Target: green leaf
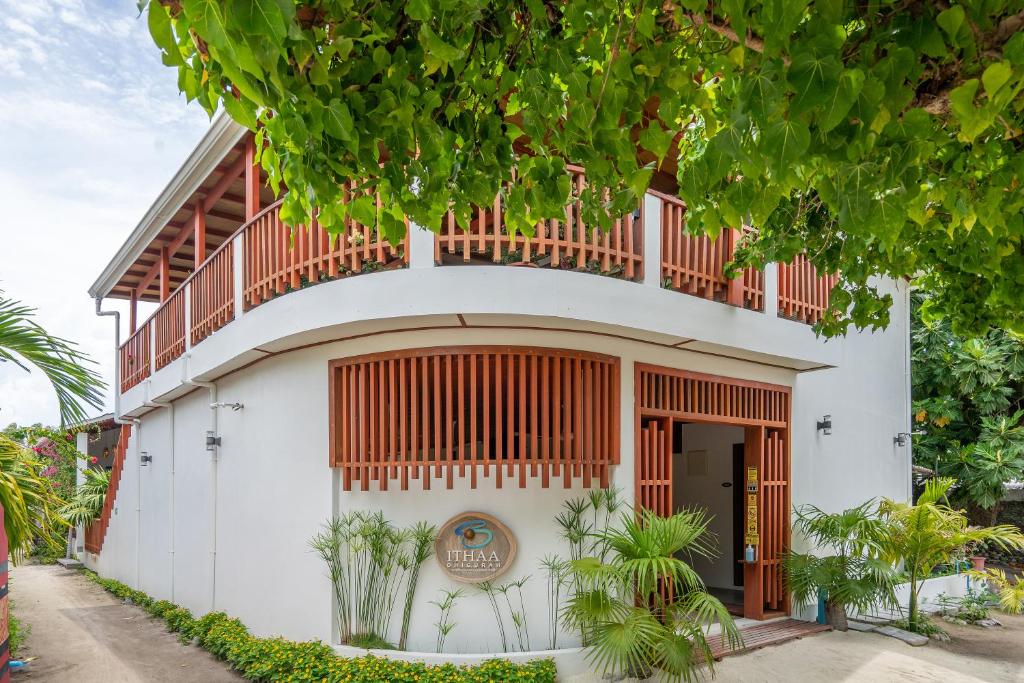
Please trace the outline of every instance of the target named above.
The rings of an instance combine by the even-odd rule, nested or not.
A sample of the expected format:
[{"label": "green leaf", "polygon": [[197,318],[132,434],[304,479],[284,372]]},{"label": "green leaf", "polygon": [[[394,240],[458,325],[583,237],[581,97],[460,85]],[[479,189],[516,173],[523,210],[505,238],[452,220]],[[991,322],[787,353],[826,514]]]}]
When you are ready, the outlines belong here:
[{"label": "green leaf", "polygon": [[332,136],[341,140],[346,141],[351,140],[354,132],[354,121],[350,112],[346,104],[336,97],[335,99],[331,100],[326,109],[324,119],[324,126],[327,132]]},{"label": "green leaf", "polygon": [[965,17],[965,13],[963,7],[959,5],[955,5],[937,14],[936,21],[949,37],[951,44],[955,47],[959,46],[957,39],[957,35],[963,25]]},{"label": "green leaf", "polygon": [[987,67],[982,76],[982,82],[989,100],[993,100],[995,96],[1005,84],[1009,81],[1013,74],[1012,68],[1008,62],[995,62]]},{"label": "green leaf", "polygon": [[277,41],[282,41],[287,37],[288,27],[280,5],[274,0],[231,0],[230,7],[233,17],[237,19],[242,30],[248,33],[267,36]]},{"label": "green leaf", "polygon": [[170,66],[183,66],[184,64],[176,42],[167,8],[156,2],[149,3],[147,22],[151,37],[162,52],[164,64]]},{"label": "green leaf", "polygon": [[975,106],[974,99],[979,87],[979,79],[970,79],[957,88],[951,91],[949,96],[951,108],[960,124],[960,137],[967,142],[972,141],[993,122],[994,116]]},{"label": "green leaf", "polygon": [[823,104],[827,101],[837,85],[836,80],[842,67],[834,55],[819,56],[804,52],[794,58],[788,74],[788,79],[795,92],[790,108],[791,114],[796,115]]},{"label": "green leaf", "polygon": [[810,140],[810,134],[806,125],[799,121],[783,119],[770,126],[765,132],[763,144],[764,152],[770,157],[769,164],[780,175],[787,173],[794,162],[801,157],[808,148]]},{"label": "green leaf", "polygon": [[418,21],[429,21],[433,15],[433,11],[429,0],[409,0],[405,7],[405,11],[409,18]]},{"label": "green leaf", "polygon": [[850,69],[844,71],[839,79],[838,85],[830,96],[825,106],[823,115],[819,123],[820,129],[824,132],[831,130],[841,123],[860,94],[864,81],[864,73],[859,69]]},{"label": "green leaf", "polygon": [[226,47],[227,41],[227,31],[222,3],[217,0],[183,0],[183,7],[185,14],[192,26],[207,44],[220,48]]}]

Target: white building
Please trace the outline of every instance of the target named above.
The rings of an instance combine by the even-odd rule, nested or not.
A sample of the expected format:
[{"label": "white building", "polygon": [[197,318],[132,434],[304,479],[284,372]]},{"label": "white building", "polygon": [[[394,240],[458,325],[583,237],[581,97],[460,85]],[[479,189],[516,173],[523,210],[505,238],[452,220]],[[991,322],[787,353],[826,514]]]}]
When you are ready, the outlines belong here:
[{"label": "white building", "polygon": [[[339,642],[326,568],[307,544],[325,520],[348,510],[380,511],[398,526],[424,520],[439,526],[465,510],[487,513],[504,522],[518,542],[518,553],[504,580],[532,574],[524,592],[534,642],[543,642],[546,602],[540,559],[567,550],[554,519],[566,501],[593,487],[616,485],[628,502],[664,513],[683,505],[704,505],[713,516],[721,557],[695,564],[710,587],[747,617],[758,619],[793,611],[782,586],[777,554],[789,543],[791,506],[809,503],[834,511],[881,495],[906,500],[910,487],[910,450],[893,439],[909,430],[908,290],[905,282],[884,285],[895,301],[889,329],[825,341],[811,330],[826,304],[830,282],[805,263],[770,267],[730,282],[721,274],[736,235],[728,231],[716,242],[684,235],[679,200],[653,192],[609,234],[581,235],[570,210],[565,221],[547,224],[531,242],[510,241],[493,209],[480,210],[472,232],[447,227],[440,237],[414,225],[400,249],[380,244],[374,231],[357,225],[331,247],[319,229],[298,231],[292,250],[272,197],[253,168],[251,136],[220,117],[93,285],[92,297],[132,299],[131,337],[119,347],[117,414],[129,423],[107,515],[91,531],[86,563],[102,574],[200,613],[219,609],[239,618],[256,634]],[[471,590],[453,612],[452,652],[500,652],[486,597]],[[438,590],[455,586],[433,557],[423,566],[408,649],[433,651]],[[754,468],[758,542],[756,562],[742,564],[747,468]],[[159,302],[157,312],[137,326],[134,313],[136,301]]]}]

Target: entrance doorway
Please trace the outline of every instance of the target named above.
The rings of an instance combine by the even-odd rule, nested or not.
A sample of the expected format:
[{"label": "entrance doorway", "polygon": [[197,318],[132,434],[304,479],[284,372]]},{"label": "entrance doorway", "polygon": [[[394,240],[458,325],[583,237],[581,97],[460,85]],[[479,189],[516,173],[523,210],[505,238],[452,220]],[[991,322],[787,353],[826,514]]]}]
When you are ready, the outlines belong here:
[{"label": "entrance doorway", "polygon": [[640,364],[636,368],[636,401],[635,494],[638,507],[666,516],[684,507],[704,507],[714,518],[710,529],[718,536],[720,556],[713,560],[695,560],[693,565],[712,591],[737,614],[757,620],[789,613],[789,600],[782,581],[781,556],[790,542],[790,388]]}]

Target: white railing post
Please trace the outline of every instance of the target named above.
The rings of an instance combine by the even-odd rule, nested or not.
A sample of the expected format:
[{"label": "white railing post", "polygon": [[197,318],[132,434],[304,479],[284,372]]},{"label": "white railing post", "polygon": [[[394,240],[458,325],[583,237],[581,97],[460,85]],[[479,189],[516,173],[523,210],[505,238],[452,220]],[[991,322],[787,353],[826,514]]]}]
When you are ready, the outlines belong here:
[{"label": "white railing post", "polygon": [[245,278],[244,265],[245,261],[244,256],[244,233],[239,233],[234,239],[232,247],[233,269],[234,320],[240,318],[244,313],[244,286]]},{"label": "white railing post", "polygon": [[662,202],[660,198],[650,193],[645,194],[642,214],[643,220],[643,284],[648,286],[661,287],[662,257],[661,231],[662,221]]},{"label": "white railing post", "polygon": [[191,283],[186,283],[183,288],[182,295],[184,299],[183,303],[184,333],[184,353],[188,353],[192,347],[191,340],[191,297],[190,295]]},{"label": "white railing post", "polygon": [[768,316],[777,317],[778,313],[778,263],[769,263],[765,265],[764,276],[764,313]]},{"label": "white railing post", "polygon": [[414,223],[410,222],[408,227],[409,235],[408,243],[410,268],[433,268],[435,264],[435,233]]}]

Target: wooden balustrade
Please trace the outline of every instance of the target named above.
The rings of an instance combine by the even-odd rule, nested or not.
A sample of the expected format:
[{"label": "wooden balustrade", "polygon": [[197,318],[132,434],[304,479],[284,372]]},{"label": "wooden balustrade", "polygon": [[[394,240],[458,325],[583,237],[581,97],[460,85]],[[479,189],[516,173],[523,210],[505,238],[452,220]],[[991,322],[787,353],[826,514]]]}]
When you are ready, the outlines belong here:
[{"label": "wooden balustrade", "polygon": [[838,281],[838,275],[819,275],[815,267],[804,254],[799,254],[788,264],[779,263],[778,268],[778,311],[779,316],[813,325],[820,321],[829,305],[831,291]]},{"label": "wooden balustrade", "polygon": [[200,266],[189,282],[190,310],[190,343],[195,345],[233,320],[235,311],[234,290],[233,240],[229,239]]},{"label": "wooden balustrade", "polygon": [[[511,235],[503,219],[504,208],[499,195],[489,207],[475,207],[468,231],[457,226],[454,214],[450,213],[444,218],[439,236],[435,239],[435,261],[441,262],[442,252],[462,256],[463,261],[471,261],[475,255],[495,263],[522,264],[581,270],[636,280],[642,279],[643,255],[643,226],[639,210],[615,220],[610,230],[589,226],[582,220],[580,201],[566,207],[565,220],[554,219],[538,223],[533,237],[528,238],[522,234]],[[571,167],[574,196],[579,197],[585,187],[585,177],[581,168]]]},{"label": "wooden balustrade", "polygon": [[130,425],[122,425],[118,441],[115,448],[111,474],[101,513],[97,519],[85,527],[85,533],[84,544],[87,551],[93,553],[99,553],[102,547],[106,532],[109,525],[119,486],[120,477],[123,470],[131,429]]},{"label": "wooden balustrade", "polygon": [[378,230],[358,223],[347,217],[344,233],[332,237],[314,220],[310,226],[301,225],[293,229],[280,220],[280,201],[262,212],[243,228],[244,260],[244,292],[245,310],[250,309],[278,295],[315,283],[351,274],[375,271],[408,263],[408,235],[398,247],[389,244]]},{"label": "wooden balustrade", "polygon": [[119,364],[120,392],[126,392],[149,376],[151,369],[150,347],[151,341],[151,321],[147,321],[133,333],[119,349]]},{"label": "wooden balustrade", "polygon": [[151,319],[154,326],[155,342],[155,370],[162,369],[184,353],[186,328],[185,319],[185,287],[180,287],[156,310]]},{"label": "wooden balustrade", "polygon": [[726,277],[724,267],[732,259],[735,248],[741,233],[737,230],[724,229],[715,240],[705,235],[693,235],[686,232],[685,205],[678,198],[655,193],[662,200],[662,258],[661,269],[664,285],[668,288],[707,299],[731,304],[754,310],[763,310],[764,288],[764,275],[762,271],[751,268],[745,269],[741,277],[730,279]]}]

